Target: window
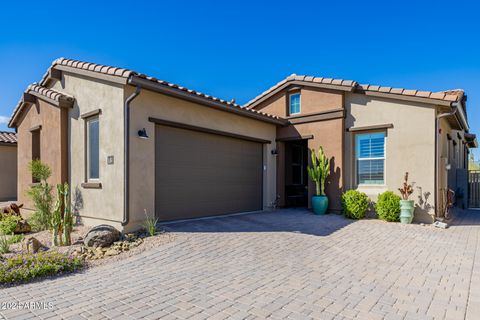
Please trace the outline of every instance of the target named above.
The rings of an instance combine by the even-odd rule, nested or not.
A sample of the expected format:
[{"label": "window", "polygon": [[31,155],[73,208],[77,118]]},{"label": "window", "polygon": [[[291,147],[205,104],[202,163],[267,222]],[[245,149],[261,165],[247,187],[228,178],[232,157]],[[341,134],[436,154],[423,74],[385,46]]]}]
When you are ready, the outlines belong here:
[{"label": "window", "polygon": [[378,132],[376,133],[360,134],[356,135],[356,151],[357,173],[357,184],[384,184],[385,149],[385,132]]},{"label": "window", "polygon": [[298,94],[292,94],[288,97],[290,97],[289,106],[289,114],[291,115],[300,113],[300,93],[296,93]]},{"label": "window", "polygon": [[99,180],[99,121],[98,117],[96,118],[87,119],[87,176],[88,180]]},{"label": "window", "polygon": [[[32,143],[31,147],[32,147],[31,153],[32,155],[31,160],[40,160],[41,158],[40,129],[36,129],[32,131],[31,130]],[[39,183],[40,181],[36,179],[32,176],[32,183]]]}]

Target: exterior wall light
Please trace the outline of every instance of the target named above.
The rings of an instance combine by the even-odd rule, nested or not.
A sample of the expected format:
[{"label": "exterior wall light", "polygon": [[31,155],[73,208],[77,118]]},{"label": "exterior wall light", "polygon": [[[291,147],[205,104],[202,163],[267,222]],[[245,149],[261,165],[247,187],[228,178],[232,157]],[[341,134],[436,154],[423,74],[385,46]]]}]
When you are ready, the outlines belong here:
[{"label": "exterior wall light", "polygon": [[139,129],[138,134],[139,138],[144,139],[149,139],[149,137],[147,133],[145,128],[144,128],[140,130]]},{"label": "exterior wall light", "polygon": [[274,155],[278,155],[278,149],[273,149],[272,151],[271,149],[271,154]]}]

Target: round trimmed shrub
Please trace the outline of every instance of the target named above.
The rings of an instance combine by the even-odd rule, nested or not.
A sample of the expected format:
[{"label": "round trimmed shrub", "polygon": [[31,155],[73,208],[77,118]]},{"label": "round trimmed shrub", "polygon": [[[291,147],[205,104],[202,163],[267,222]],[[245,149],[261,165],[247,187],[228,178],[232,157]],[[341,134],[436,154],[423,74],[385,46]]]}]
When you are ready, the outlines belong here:
[{"label": "round trimmed shrub", "polygon": [[400,202],[401,198],[397,195],[390,191],[386,191],[378,196],[377,201],[375,205],[375,209],[378,216],[381,220],[392,222],[398,222],[400,219]]},{"label": "round trimmed shrub", "polygon": [[342,209],[345,217],[352,219],[360,219],[364,218],[368,208],[369,202],[368,196],[364,193],[356,190],[350,190],[344,193],[343,193],[341,198],[342,202]]}]

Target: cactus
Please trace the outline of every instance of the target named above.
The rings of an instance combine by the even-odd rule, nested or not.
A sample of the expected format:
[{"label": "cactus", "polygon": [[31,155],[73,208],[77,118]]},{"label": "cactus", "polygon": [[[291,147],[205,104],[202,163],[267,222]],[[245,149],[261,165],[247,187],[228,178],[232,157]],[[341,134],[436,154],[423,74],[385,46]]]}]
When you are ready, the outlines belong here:
[{"label": "cactus", "polygon": [[316,196],[325,195],[325,182],[327,178],[330,173],[330,165],[329,160],[326,156],[321,146],[319,150],[317,156],[314,149],[311,150],[311,166],[308,166],[307,169],[310,179],[315,182],[316,186]]},{"label": "cactus", "polygon": [[57,246],[62,243],[61,242],[61,238],[59,242],[59,231],[61,227],[62,219],[61,215],[62,201],[62,185],[57,185],[57,198],[55,203],[53,212],[51,217],[52,235],[52,244],[53,246]]},{"label": "cactus", "polygon": [[69,186],[68,183],[65,183],[63,189],[63,203],[64,207],[63,222],[63,241],[64,245],[71,245],[71,233],[73,226],[73,216],[71,210],[71,206]]}]

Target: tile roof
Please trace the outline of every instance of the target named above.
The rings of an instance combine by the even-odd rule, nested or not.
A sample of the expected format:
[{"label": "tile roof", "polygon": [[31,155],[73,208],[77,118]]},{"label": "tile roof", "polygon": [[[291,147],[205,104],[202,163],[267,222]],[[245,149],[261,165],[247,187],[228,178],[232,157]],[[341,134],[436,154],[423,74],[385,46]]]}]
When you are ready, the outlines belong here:
[{"label": "tile roof", "polygon": [[318,77],[293,74],[279,82],[267,90],[257,96],[242,106],[250,109],[250,106],[259,100],[263,97],[271,93],[286,84],[290,82],[297,81],[301,81],[307,83],[317,83],[332,86],[338,86],[348,88],[352,88],[356,86],[357,82],[351,80],[347,80],[339,79]]},{"label": "tile roof", "polygon": [[300,81],[307,85],[310,83],[320,83],[326,85],[349,88],[352,88],[354,92],[362,93],[369,92],[376,92],[390,94],[394,97],[394,95],[399,95],[407,97],[416,97],[451,102],[460,101],[465,92],[461,89],[449,90],[438,92],[414,90],[367,84],[359,84],[357,81],[338,79],[317,77],[293,74],[286,78],[259,95],[245,104],[244,107],[249,108],[253,108],[255,104],[259,102],[260,99],[276,90],[289,82]]},{"label": "tile roof", "polygon": [[[228,107],[241,109],[247,111],[240,105],[235,103],[235,100],[228,101],[197,91],[186,88],[179,85],[162,80],[128,69],[109,66],[86,62],[63,58],[59,58],[53,62],[49,70],[58,66],[64,66],[102,74],[124,78],[128,78],[132,76],[136,76],[156,83],[174,89],[212,101],[218,102]],[[267,113],[255,110],[248,110],[248,112],[277,120],[281,120],[281,118]],[[49,71],[43,77],[40,84],[45,85],[49,77]]]},{"label": "tile roof", "polygon": [[11,144],[17,144],[17,134],[13,132],[10,132],[0,131],[0,143]]},{"label": "tile roof", "polygon": [[52,89],[46,88],[35,83],[30,85],[29,85],[26,91],[24,92],[29,93],[34,92],[39,94],[45,97],[53,100],[58,102],[61,99],[69,100],[73,101],[75,99],[74,98],[68,95],[61,92],[56,91]]},{"label": "tile roof", "polygon": [[463,90],[450,90],[438,92],[426,91],[415,90],[411,90],[400,88],[395,88],[375,85],[365,84],[360,84],[356,87],[358,91],[363,92],[367,91],[374,92],[387,93],[397,95],[417,97],[424,98],[454,102],[459,100],[460,97],[463,96]]},{"label": "tile roof", "polygon": [[[28,86],[24,93],[34,94],[35,95],[39,95],[54,101],[59,102],[62,100],[73,102],[74,98],[70,96],[52,89],[49,89],[35,83]],[[23,95],[17,104],[12,114],[9,122],[9,126],[13,125],[13,121],[18,115],[21,110],[23,105],[24,105],[23,100]]]}]

